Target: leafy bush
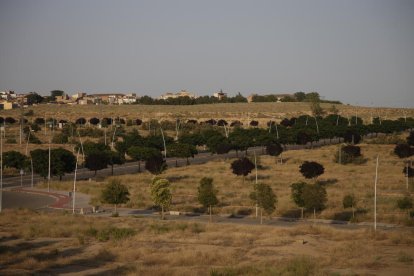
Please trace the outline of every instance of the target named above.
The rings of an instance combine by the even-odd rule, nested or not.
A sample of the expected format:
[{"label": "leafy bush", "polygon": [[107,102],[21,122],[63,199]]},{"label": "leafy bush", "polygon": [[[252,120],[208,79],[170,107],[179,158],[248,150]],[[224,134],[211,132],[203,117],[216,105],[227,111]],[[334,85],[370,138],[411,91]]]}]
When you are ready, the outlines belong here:
[{"label": "leafy bush", "polygon": [[122,240],[135,235],[136,233],[134,229],[130,228],[122,228],[111,227],[100,230],[96,233],[96,237],[98,241],[105,242],[103,241],[113,240],[117,241]]}]

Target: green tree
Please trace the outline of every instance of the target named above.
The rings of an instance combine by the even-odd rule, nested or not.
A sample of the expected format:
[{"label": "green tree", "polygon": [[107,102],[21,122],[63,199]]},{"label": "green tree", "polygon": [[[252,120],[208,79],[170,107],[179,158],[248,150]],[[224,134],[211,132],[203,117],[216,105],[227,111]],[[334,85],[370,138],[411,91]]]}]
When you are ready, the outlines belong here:
[{"label": "green tree", "polygon": [[305,100],[307,101],[311,101],[309,102],[315,101],[319,102],[320,100],[320,96],[318,92],[309,92],[311,93],[306,93]]},{"label": "green tree", "polygon": [[90,170],[94,171],[94,176],[96,176],[98,170],[106,169],[109,164],[109,156],[107,151],[102,151],[104,152],[95,152],[90,154],[86,156],[85,161],[85,167],[89,169]]},{"label": "green tree", "polygon": [[[73,153],[65,149],[61,148],[52,149],[50,155],[50,172],[51,176],[59,176],[60,180],[61,180],[65,173],[70,173],[74,171],[76,164],[76,158]],[[31,157],[33,161],[33,166],[34,172],[39,174],[42,178],[43,177],[47,178],[49,170],[49,151],[47,150],[37,149],[30,152]]]},{"label": "green tree", "polygon": [[[83,146],[84,154],[87,156],[91,154],[96,153],[102,152],[110,150],[110,148],[109,146],[104,144],[105,143],[96,143],[88,140],[84,142],[83,141]],[[82,147],[80,143],[78,143],[75,148],[76,152],[79,149],[83,150],[82,149]]]},{"label": "green tree", "polygon": [[300,171],[304,177],[309,179],[313,178],[316,179],[316,178],[324,173],[324,167],[320,164],[316,162],[312,162],[306,161],[300,166]]},{"label": "green tree", "polygon": [[43,97],[35,92],[33,92],[29,93],[26,97],[27,103],[29,105],[37,104],[41,103],[44,99]]},{"label": "green tree", "polygon": [[45,178],[48,176],[48,150],[38,149],[36,149],[30,152],[30,154],[33,162],[33,166],[34,172]]},{"label": "green tree", "polygon": [[161,219],[164,219],[164,210],[168,208],[171,204],[172,196],[170,189],[170,184],[168,180],[155,177],[152,182],[151,185],[151,196],[153,200],[155,205],[161,207]]},{"label": "green tree", "polygon": [[[167,146],[167,156],[169,157],[182,158],[186,158],[187,162],[187,165],[189,165],[189,161],[188,158],[190,157],[194,157],[194,154],[197,154],[197,150],[196,150],[195,146],[189,144],[179,143],[174,143]],[[176,158],[176,166],[178,166],[178,161]]]},{"label": "green tree", "polygon": [[110,150],[107,151],[108,157],[108,163],[111,167],[111,174],[114,175],[114,165],[121,165],[125,163],[125,159],[124,155],[118,152]]},{"label": "green tree", "polygon": [[165,161],[160,154],[155,156],[152,156],[146,160],[145,167],[149,172],[155,175],[161,174],[163,172],[167,169],[167,165]]},{"label": "green tree", "polygon": [[346,208],[352,208],[352,216],[354,219],[355,215],[356,200],[355,196],[350,194],[351,195],[345,195],[343,199],[343,207]]},{"label": "green tree", "polygon": [[283,150],[282,146],[278,143],[271,143],[266,146],[266,152],[271,156],[275,156],[277,158],[280,154],[280,160],[282,164],[282,161],[283,163],[281,153],[282,155]]},{"label": "green tree", "polygon": [[51,97],[50,95],[52,101],[55,101],[57,96],[62,96],[64,95],[64,91],[60,90],[54,90],[49,93],[51,93]]},{"label": "green tree", "polygon": [[304,187],[309,184],[307,184],[304,182],[299,182],[291,184],[291,196],[296,205],[301,208],[301,217],[303,220],[303,210],[305,206],[305,203],[303,199],[303,193]]},{"label": "green tree", "polygon": [[10,151],[3,153],[3,166],[6,167],[10,167],[15,168],[20,170],[25,168],[27,165],[27,157],[19,152],[15,151]]},{"label": "green tree", "polygon": [[127,151],[128,156],[130,156],[133,161],[138,161],[138,172],[142,171],[141,170],[141,166],[140,162],[142,161],[146,161],[155,156],[159,156],[162,160],[161,152],[158,149],[154,148],[147,147],[141,146],[131,146]]},{"label": "green tree", "polygon": [[76,162],[76,158],[73,153],[65,149],[61,148],[56,148],[58,149],[52,149],[51,152],[51,175],[55,175],[59,176],[60,180],[62,180],[62,178],[65,174],[66,173],[70,173],[74,171],[75,170]]},{"label": "green tree", "polygon": [[305,101],[306,95],[304,92],[297,92],[293,94],[295,95],[294,96],[298,102],[302,102],[304,99]]},{"label": "green tree", "polygon": [[412,131],[408,134],[410,135],[406,138],[407,142],[410,146],[414,146],[414,131]]},{"label": "green tree", "polygon": [[407,158],[411,156],[414,152],[411,148],[409,144],[397,144],[394,149],[394,153],[400,158]]},{"label": "green tree", "polygon": [[129,192],[127,186],[123,185],[119,179],[112,179],[105,187],[102,191],[101,198],[104,203],[113,204],[114,204],[115,209],[115,213],[117,213],[117,205],[119,204],[123,204],[128,202],[130,193]]},{"label": "green tree", "polygon": [[244,157],[245,158],[238,159],[232,162],[231,164],[232,172],[237,175],[240,176],[240,175],[243,176],[243,184],[244,182],[245,176],[247,176],[252,170],[255,166],[254,165],[248,158]]},{"label": "green tree", "polygon": [[211,221],[212,211],[212,206],[216,205],[218,203],[217,194],[217,190],[214,189],[213,180],[214,179],[207,177],[205,177],[200,180],[200,183],[198,189],[198,201],[202,204],[204,208],[209,208],[210,221]]},{"label": "green tree", "polygon": [[266,214],[270,215],[275,211],[277,202],[277,198],[272,189],[269,185],[261,183],[259,183],[254,185],[254,189],[255,191],[250,194],[250,198],[261,208],[261,212],[260,216],[261,218],[260,222],[262,225],[262,210],[264,210]]},{"label": "green tree", "polygon": [[316,211],[321,211],[327,207],[325,205],[327,201],[327,194],[325,189],[322,185],[316,184],[311,185],[307,184],[303,189],[303,197],[304,207],[309,210],[313,209],[314,213],[314,218],[316,218]]}]

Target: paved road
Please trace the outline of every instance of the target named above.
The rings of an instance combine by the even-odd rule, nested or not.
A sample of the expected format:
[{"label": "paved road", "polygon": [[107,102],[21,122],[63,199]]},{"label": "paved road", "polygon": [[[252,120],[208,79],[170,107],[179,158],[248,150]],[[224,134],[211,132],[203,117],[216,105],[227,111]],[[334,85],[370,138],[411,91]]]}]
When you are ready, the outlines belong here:
[{"label": "paved road", "polygon": [[[204,152],[200,153],[189,159],[190,164],[202,164],[214,160],[219,160],[225,158],[236,158],[237,156],[241,156],[245,153],[239,152],[238,154],[234,151],[228,152],[230,153],[220,155]],[[306,145],[284,145],[284,150],[295,150],[320,147],[326,145],[342,143],[343,138],[336,138],[334,139],[325,139]],[[32,182],[32,175],[27,175],[15,177],[3,178],[3,188],[11,187],[26,186],[31,186]],[[134,173],[138,173],[138,162],[129,162],[122,165],[118,165],[114,166],[114,175],[121,175]],[[94,176],[94,172],[82,167],[77,173],[77,180],[83,180],[95,177]],[[185,166],[187,161],[186,159],[167,158],[167,163],[169,167],[175,167],[178,163],[178,166]],[[248,148],[248,154],[253,154],[254,151],[258,155],[264,154],[264,148],[260,147]],[[103,177],[104,176],[108,176],[112,174],[112,170],[109,166],[108,168],[98,171],[97,176]],[[35,175],[33,177],[33,185],[39,182],[46,181],[45,178]],[[73,180],[74,174],[71,173],[66,175],[61,179],[65,180]],[[143,162],[141,164],[141,171],[145,170]],[[58,177],[53,177],[52,180],[58,180]]]},{"label": "paved road", "polygon": [[[350,230],[368,228],[373,228],[373,223],[367,222],[363,223],[351,224],[345,221],[340,221],[317,219],[316,220],[310,219],[303,219],[305,220],[291,218],[275,217],[268,219],[267,217],[263,217],[263,225],[279,227],[290,227],[300,225],[328,225],[340,229],[345,229]],[[259,225],[261,219],[250,216],[236,216],[236,217],[228,215],[213,215],[211,220],[215,223],[231,224],[254,225]],[[119,216],[130,216],[140,218],[145,218],[160,219],[159,213],[153,210],[143,210],[122,208],[118,210]],[[181,221],[206,223],[209,222],[209,216],[204,214],[170,215],[166,214],[165,216],[166,220]],[[377,223],[377,228],[385,230],[399,229],[399,225]],[[100,213],[87,214],[91,216],[108,217],[112,215],[113,209],[105,209],[105,211]]]},{"label": "paved road", "polygon": [[11,191],[3,191],[2,206],[3,209],[16,209],[20,208],[37,209],[41,209],[55,202],[55,198],[45,195],[41,195],[24,193]]}]

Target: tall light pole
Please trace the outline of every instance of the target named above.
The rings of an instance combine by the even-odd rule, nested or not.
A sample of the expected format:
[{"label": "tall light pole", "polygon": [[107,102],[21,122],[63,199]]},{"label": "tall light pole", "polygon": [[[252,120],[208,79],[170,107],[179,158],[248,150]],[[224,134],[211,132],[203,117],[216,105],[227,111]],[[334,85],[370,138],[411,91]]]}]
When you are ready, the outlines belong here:
[{"label": "tall light pole", "polygon": [[30,135],[32,131],[30,127],[29,129],[28,136],[26,144],[26,152],[25,150],[26,157],[28,154],[28,146],[30,138]]},{"label": "tall light pole", "polygon": [[115,127],[112,139],[111,145],[111,149],[114,150],[114,141],[116,133],[117,125],[115,125]]},{"label": "tall light pole", "polygon": [[4,127],[2,128],[0,128],[0,213],[2,210],[2,202],[3,184],[3,138],[2,134]]},{"label": "tall light pole", "polygon": [[376,164],[375,178],[374,189],[374,229],[376,232],[377,228],[377,187],[378,175],[378,171],[379,155],[377,155]]},{"label": "tall light pole", "polygon": [[73,193],[72,209],[72,213],[75,214],[75,208],[76,192],[76,182],[77,172],[78,164],[79,152],[79,148],[77,154],[76,158],[76,162],[74,176]]},{"label": "tall light pole", "polygon": [[317,130],[317,134],[319,135],[319,128],[316,116],[314,117],[315,121]]},{"label": "tall light pole", "polygon": [[[256,152],[257,151],[254,151],[254,155],[255,167],[255,185],[257,185],[258,179],[257,165]],[[258,209],[257,196],[257,192],[256,195],[256,211],[255,209],[256,213],[256,219],[258,216]]]},{"label": "tall light pole", "polygon": [[51,140],[49,137],[49,141],[48,156],[48,192],[50,192],[50,187],[51,171]]},{"label": "tall light pole", "polygon": [[164,147],[164,156],[166,160],[167,157],[167,151],[165,139],[164,135],[163,130],[164,129],[160,128],[162,136]]},{"label": "tall light pole", "polygon": [[33,162],[32,157],[30,157],[31,165],[31,188],[33,188],[34,182],[34,175],[33,166]]}]

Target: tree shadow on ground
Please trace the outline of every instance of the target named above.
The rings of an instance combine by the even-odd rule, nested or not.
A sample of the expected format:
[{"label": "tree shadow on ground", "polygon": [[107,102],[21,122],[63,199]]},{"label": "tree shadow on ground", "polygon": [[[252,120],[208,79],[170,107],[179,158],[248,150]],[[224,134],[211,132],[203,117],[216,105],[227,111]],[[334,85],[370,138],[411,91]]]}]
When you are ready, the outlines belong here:
[{"label": "tree shadow on ground", "polygon": [[[270,176],[268,175],[258,175],[258,180],[270,179]],[[246,180],[251,181],[255,181],[256,177],[254,174],[246,178]]]},{"label": "tree shadow on ground", "polygon": [[188,179],[190,177],[187,175],[181,175],[177,176],[168,176],[167,178],[172,184],[172,182],[176,182],[184,179]]},{"label": "tree shadow on ground", "polygon": [[[73,260],[71,262],[63,264],[54,264],[44,269],[35,272],[35,274],[40,274],[53,275],[67,273],[78,273],[86,270],[99,268],[104,266],[109,263],[113,262],[115,259],[115,255],[107,250],[101,250],[97,255],[87,258],[81,258]],[[80,254],[75,254],[78,255]]]},{"label": "tree shadow on ground", "polygon": [[121,266],[117,266],[116,268],[103,271],[102,272],[94,273],[89,274],[89,275],[94,276],[106,276],[121,275],[125,275],[134,274],[136,271],[136,267],[132,265],[125,265]]},{"label": "tree shadow on ground", "polygon": [[318,180],[317,183],[323,186],[333,185],[334,184],[338,182],[338,179],[334,178],[329,178],[331,179],[322,180]]},{"label": "tree shadow on ground", "polygon": [[355,210],[355,217],[353,220],[352,212],[351,210],[347,210],[340,212],[335,213],[333,217],[333,220],[346,221],[357,220],[357,216],[360,215],[367,213],[367,210],[365,209],[359,209]]},{"label": "tree shadow on ground", "polygon": [[23,251],[34,250],[38,249],[39,248],[48,246],[52,244],[56,243],[56,241],[42,241],[40,242],[22,242],[12,245],[0,245],[0,254],[11,253],[15,254]]},{"label": "tree shadow on ground", "polygon": [[299,209],[290,209],[292,210],[288,210],[282,213],[281,212],[281,217],[284,218],[301,218],[301,210]]}]

